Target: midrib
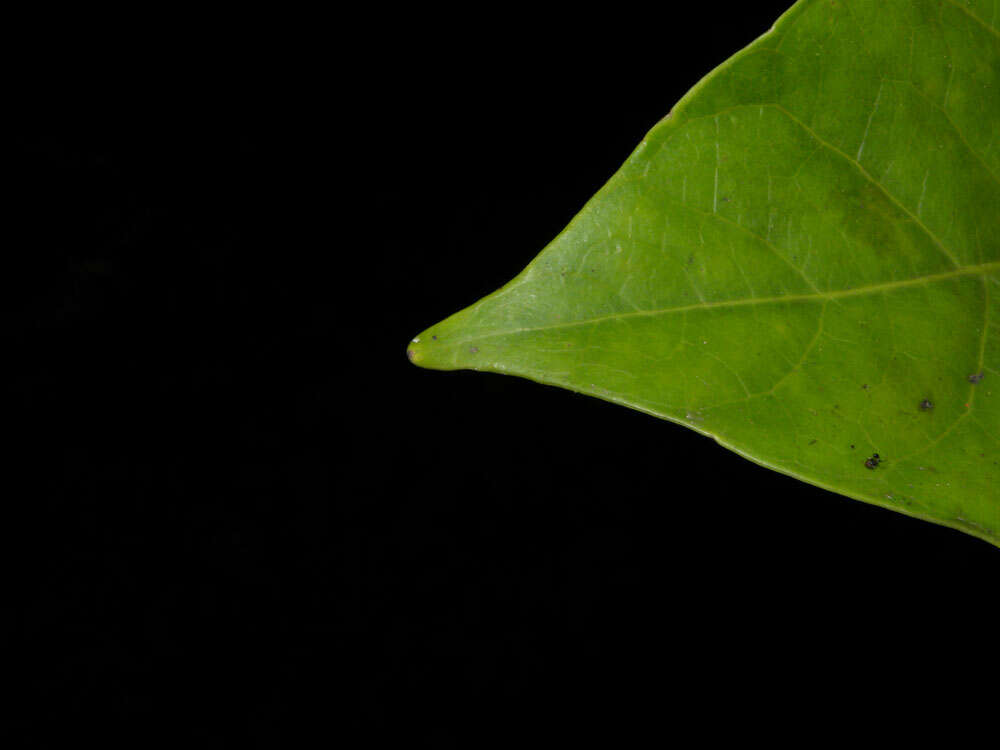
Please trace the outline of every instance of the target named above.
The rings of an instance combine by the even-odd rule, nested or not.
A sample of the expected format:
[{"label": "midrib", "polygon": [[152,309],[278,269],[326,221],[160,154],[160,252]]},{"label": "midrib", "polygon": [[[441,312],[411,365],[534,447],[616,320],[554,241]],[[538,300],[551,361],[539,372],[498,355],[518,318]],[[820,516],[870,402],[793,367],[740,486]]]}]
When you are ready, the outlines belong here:
[{"label": "midrib", "polygon": [[1000,270],[1000,261],[996,261],[914,278],[845,289],[822,293],[811,293],[759,298],[749,298],[700,303],[684,306],[624,312],[581,320],[535,327],[527,327],[493,332],[464,339],[461,343],[493,337],[584,326],[609,321],[713,309],[805,301],[833,300],[929,284],[958,277],[986,274]]}]

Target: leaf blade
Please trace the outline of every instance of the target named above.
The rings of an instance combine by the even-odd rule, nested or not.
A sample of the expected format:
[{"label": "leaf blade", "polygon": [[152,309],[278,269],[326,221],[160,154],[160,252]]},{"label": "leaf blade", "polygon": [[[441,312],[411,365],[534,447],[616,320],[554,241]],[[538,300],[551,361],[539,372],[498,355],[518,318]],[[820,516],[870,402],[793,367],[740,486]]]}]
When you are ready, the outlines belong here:
[{"label": "leaf blade", "polygon": [[[989,134],[1000,119],[1000,54],[995,29],[970,16],[969,9],[946,2],[798,2],[767,34],[708,75],[646,137],[621,169],[554,241],[510,284],[420,335],[408,350],[416,365],[441,369],[471,368],[514,374],[613,401],[693,428],[757,463],[836,492],[955,528],[1000,545],[1000,479],[996,457],[1000,404],[989,385],[969,383],[969,375],[1000,371],[998,320],[1000,186],[993,169],[1000,161],[1000,140]],[[946,43],[930,49],[940,60],[911,51],[917,40],[938,38]],[[970,35],[979,57],[951,53],[948,46]],[[886,459],[877,470],[866,469],[863,460],[876,451]],[[987,93],[974,101],[969,88],[983,84]]]}]

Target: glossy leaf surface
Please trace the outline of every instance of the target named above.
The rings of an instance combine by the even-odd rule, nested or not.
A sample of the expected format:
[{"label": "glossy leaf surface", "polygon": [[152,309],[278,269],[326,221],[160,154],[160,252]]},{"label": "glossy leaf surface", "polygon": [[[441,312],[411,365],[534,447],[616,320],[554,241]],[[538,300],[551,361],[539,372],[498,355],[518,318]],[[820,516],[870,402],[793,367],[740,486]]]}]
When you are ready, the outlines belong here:
[{"label": "glossy leaf surface", "polygon": [[620,170],[555,240],[509,285],[415,337],[408,352],[414,364],[439,369],[469,368],[518,375],[602,398],[689,426],[767,467],[851,497],[953,527],[1000,545],[1000,8],[1000,0],[802,0],[776,22],[772,30],[705,78],[648,134]]}]

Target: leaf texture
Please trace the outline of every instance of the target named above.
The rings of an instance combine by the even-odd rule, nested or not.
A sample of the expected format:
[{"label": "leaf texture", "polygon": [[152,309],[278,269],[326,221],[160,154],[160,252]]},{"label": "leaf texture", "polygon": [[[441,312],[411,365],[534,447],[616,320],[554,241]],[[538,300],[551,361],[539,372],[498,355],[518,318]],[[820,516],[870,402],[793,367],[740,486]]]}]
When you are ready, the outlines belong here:
[{"label": "leaf texture", "polygon": [[1000,0],[801,0],[776,22],[772,30],[703,79],[643,140],[619,171],[525,270],[500,290],[415,337],[407,352],[414,364],[439,369],[467,368],[513,374],[598,397],[686,425],[757,463],[835,492],[951,527],[1000,545],[1000,12]]}]

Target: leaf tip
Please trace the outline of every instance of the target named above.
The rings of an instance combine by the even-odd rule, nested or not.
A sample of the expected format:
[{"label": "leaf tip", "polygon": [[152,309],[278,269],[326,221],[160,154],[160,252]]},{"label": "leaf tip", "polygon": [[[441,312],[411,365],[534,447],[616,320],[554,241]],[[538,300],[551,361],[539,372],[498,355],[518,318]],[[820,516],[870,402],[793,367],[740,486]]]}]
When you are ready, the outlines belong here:
[{"label": "leaf tip", "polygon": [[415,365],[420,366],[424,355],[424,348],[421,344],[421,337],[417,336],[412,339],[407,346],[406,351],[406,355],[409,361]]},{"label": "leaf tip", "polygon": [[432,328],[413,338],[409,343],[406,350],[407,357],[411,363],[419,367],[429,369],[457,369],[447,358],[451,351],[446,347],[442,347],[437,335],[433,333]]}]

